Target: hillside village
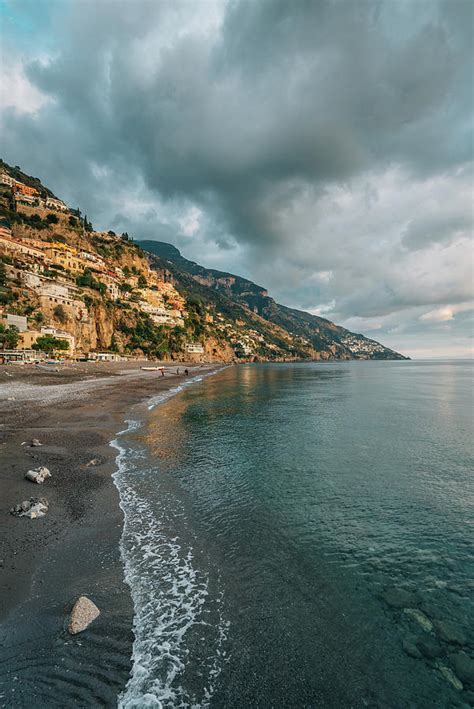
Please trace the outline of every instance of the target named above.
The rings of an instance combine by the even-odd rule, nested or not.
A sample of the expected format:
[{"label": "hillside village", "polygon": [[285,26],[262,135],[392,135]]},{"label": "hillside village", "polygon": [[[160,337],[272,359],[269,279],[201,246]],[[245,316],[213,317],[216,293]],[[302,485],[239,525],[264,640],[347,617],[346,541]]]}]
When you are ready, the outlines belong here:
[{"label": "hillside village", "polygon": [[[302,327],[289,328],[261,312],[255,303],[255,292],[266,306],[274,303],[263,290],[252,284],[248,293],[236,293],[236,282],[244,280],[227,273],[209,277],[209,272],[193,263],[200,272],[188,274],[186,268],[178,270],[174,261],[146,252],[125,233],[96,231],[87,217],[58,198],[37,179],[1,161],[0,166],[0,353],[3,360],[35,361],[45,357],[110,360],[137,358],[202,361],[284,361],[300,359],[362,358],[397,355],[375,342],[341,329],[341,337],[335,338],[337,326],[322,319],[323,328],[311,326],[310,337]],[[178,254],[181,264],[190,264],[171,245],[162,245]]]}]

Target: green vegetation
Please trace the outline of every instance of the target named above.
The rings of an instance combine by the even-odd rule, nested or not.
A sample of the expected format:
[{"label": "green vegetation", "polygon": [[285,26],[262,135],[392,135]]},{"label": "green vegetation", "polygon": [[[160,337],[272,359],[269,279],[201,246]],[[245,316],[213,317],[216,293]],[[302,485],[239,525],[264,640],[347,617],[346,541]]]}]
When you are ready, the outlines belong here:
[{"label": "green vegetation", "polygon": [[7,305],[15,300],[15,297],[13,293],[10,288],[0,286],[0,305]]},{"label": "green vegetation", "polygon": [[46,217],[46,222],[47,220],[48,225],[54,224],[58,224],[59,223],[59,219],[57,215],[53,213],[49,213]]},{"label": "green vegetation", "polygon": [[19,333],[18,328],[12,325],[8,326],[8,327],[0,323],[0,345],[1,349],[16,349],[19,339]]},{"label": "green vegetation", "polygon": [[141,313],[137,313],[137,322],[133,325],[129,325],[124,320],[120,321],[117,329],[129,337],[129,341],[125,348],[129,351],[140,350],[145,354],[152,357],[158,357],[169,350],[169,330],[163,326],[156,326],[148,315]]},{"label": "green vegetation", "polygon": [[105,284],[93,278],[91,270],[87,268],[82,275],[77,276],[76,281],[76,285],[80,287],[87,287],[98,291],[102,295],[106,294],[107,288]]},{"label": "green vegetation", "polygon": [[87,215],[85,215],[83,220],[83,224],[85,231],[90,233],[91,232],[93,231],[93,227],[91,222],[87,220]]},{"label": "green vegetation", "polygon": [[65,351],[69,349],[69,345],[68,341],[51,335],[43,335],[37,339],[37,341],[32,345],[33,349],[43,351],[49,354],[55,351]]}]

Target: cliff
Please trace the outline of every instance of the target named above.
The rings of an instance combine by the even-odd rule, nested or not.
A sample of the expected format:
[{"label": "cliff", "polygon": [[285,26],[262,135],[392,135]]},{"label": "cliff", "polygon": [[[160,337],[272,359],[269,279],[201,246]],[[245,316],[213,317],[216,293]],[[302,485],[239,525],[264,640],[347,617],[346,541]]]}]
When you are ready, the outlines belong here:
[{"label": "cliff", "polygon": [[0,167],[0,308],[4,323],[19,323],[19,347],[30,348],[43,343],[46,336],[68,341],[69,355],[82,356],[104,350],[125,355],[145,355],[151,358],[220,361],[285,361],[305,359],[404,359],[401,355],[362,335],[352,333],[327,320],[277,304],[263,287],[236,275],[207,268],[186,259],[173,245],[155,241],[134,242],[127,234],[95,231],[86,216],[64,204],[37,178],[29,176],[18,167],[12,168],[2,161]]}]

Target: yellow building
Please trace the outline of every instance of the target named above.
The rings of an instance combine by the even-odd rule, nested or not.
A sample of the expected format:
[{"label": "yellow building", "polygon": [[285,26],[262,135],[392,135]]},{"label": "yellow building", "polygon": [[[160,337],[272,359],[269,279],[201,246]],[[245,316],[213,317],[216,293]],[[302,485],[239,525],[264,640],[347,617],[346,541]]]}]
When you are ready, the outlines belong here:
[{"label": "yellow building", "polygon": [[6,231],[2,231],[0,234],[0,249],[11,252],[11,253],[21,255],[19,254],[26,255],[41,259],[44,259],[44,253],[42,250],[32,247],[30,247],[23,243],[15,240],[6,235]]},{"label": "yellow building", "polygon": [[64,268],[73,271],[82,271],[85,269],[86,265],[82,259],[77,256],[77,250],[64,244],[57,242],[45,244],[44,252],[53,264],[62,266]]}]

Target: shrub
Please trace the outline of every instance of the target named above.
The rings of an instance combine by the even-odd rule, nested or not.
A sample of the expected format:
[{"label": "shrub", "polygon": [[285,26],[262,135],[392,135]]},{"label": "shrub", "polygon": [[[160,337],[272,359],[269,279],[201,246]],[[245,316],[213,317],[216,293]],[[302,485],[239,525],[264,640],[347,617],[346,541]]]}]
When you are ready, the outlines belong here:
[{"label": "shrub", "polygon": [[65,351],[69,349],[69,345],[68,341],[51,335],[44,335],[39,337],[36,342],[31,347],[36,350],[41,350],[47,353],[50,353],[56,350],[61,351]]},{"label": "shrub", "polygon": [[66,311],[62,304],[59,304],[54,308],[53,313],[56,319],[63,324],[67,322],[68,318],[68,316]]},{"label": "shrub", "polygon": [[57,215],[53,213],[49,213],[48,215],[47,213],[46,219],[47,223],[51,225],[52,224],[58,224],[59,222],[58,216]]},{"label": "shrub", "polygon": [[19,332],[17,328],[13,325],[7,326],[0,324],[0,347],[3,349],[15,349],[18,343],[19,339]]}]

